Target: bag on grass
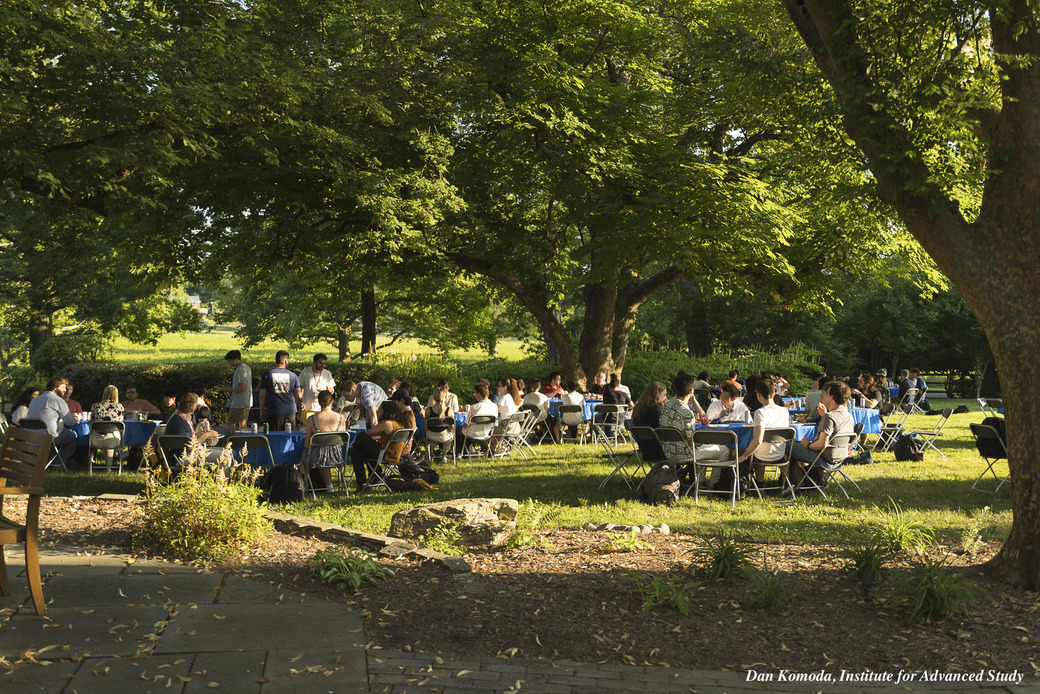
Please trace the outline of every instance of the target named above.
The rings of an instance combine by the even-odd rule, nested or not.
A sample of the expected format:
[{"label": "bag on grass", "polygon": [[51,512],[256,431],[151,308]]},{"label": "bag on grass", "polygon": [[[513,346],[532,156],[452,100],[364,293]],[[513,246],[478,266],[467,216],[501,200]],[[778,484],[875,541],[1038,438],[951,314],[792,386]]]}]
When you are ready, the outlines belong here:
[{"label": "bag on grass", "polygon": [[269,504],[293,503],[303,501],[305,488],[304,477],[297,465],[276,465],[267,471],[259,480],[257,486],[266,493]]},{"label": "bag on grass", "polygon": [[423,480],[418,478],[414,479],[409,479],[399,476],[387,476],[385,479],[387,486],[393,491],[425,491],[433,488]]},{"label": "bag on grass", "polygon": [[852,456],[846,458],[843,464],[846,465],[870,465],[876,463],[871,451],[866,449],[861,448]]},{"label": "bag on grass", "polygon": [[655,465],[648,473],[643,483],[643,490],[646,501],[651,504],[669,504],[679,500],[680,481],[674,465],[666,462],[662,462]]},{"label": "bag on grass", "polygon": [[[999,442],[992,439],[980,439],[976,441],[976,446],[980,454],[991,459],[1006,458],[1005,449],[1001,446]],[[987,417],[983,419],[982,424],[993,427],[1003,441],[1005,448],[1007,443],[1006,428],[1006,423],[1003,417]]]},{"label": "bag on grass", "polygon": [[401,478],[410,479],[420,479],[429,484],[437,484],[439,481],[439,475],[429,464],[425,459],[419,459],[409,456],[403,456],[398,466],[398,470]]},{"label": "bag on grass", "polygon": [[916,438],[908,434],[902,434],[896,441],[894,452],[896,461],[905,462],[919,462],[923,460],[923,453],[920,445]]},{"label": "bag on grass", "polygon": [[959,405],[953,410],[953,414],[958,414],[969,413],[971,410],[969,406],[963,405]]}]

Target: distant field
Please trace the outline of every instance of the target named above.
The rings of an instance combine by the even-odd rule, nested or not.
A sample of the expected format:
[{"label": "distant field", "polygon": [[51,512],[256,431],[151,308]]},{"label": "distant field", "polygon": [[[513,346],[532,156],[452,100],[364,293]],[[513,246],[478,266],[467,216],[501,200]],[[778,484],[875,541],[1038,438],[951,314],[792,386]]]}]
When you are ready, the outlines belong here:
[{"label": "distant field", "polygon": [[[236,329],[226,326],[218,326],[210,331],[197,333],[169,334],[161,338],[157,346],[134,344],[124,339],[116,339],[114,359],[120,363],[190,363],[222,359],[228,350],[239,348],[247,361],[273,360],[274,353],[280,349],[288,349],[284,343],[269,341],[248,349],[243,348],[234,334]],[[325,352],[333,362],[337,357],[337,349],[328,343],[315,343],[298,350],[289,350],[295,362],[306,359],[302,355],[312,355],[317,352]],[[388,350],[399,353],[433,355],[435,351],[412,340],[401,339]],[[520,359],[522,355],[522,343],[517,340],[503,340],[499,345],[499,356],[508,359]],[[486,359],[486,354],[480,350],[459,350],[451,353],[451,357],[464,362]],[[361,344],[356,341],[350,345],[355,355]],[[376,344],[384,345],[390,340],[380,337]]]}]

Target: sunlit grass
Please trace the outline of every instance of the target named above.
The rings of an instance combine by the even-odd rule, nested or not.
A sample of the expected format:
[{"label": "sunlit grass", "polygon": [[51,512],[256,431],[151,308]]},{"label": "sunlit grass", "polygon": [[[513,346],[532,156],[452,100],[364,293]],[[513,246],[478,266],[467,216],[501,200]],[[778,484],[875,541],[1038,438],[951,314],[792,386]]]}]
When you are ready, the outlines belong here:
[{"label": "sunlit grass", "polygon": [[[270,340],[250,348],[243,348],[241,340],[235,337],[235,329],[228,326],[218,326],[209,331],[194,333],[176,333],[164,335],[156,346],[134,344],[122,338],[115,340],[114,357],[118,363],[137,364],[168,363],[188,363],[219,360],[231,349],[241,349],[245,361],[270,361],[279,349],[289,349],[284,342]],[[334,344],[327,342],[316,342],[295,350],[290,349],[294,361],[306,361],[313,353],[322,352],[327,353],[333,361],[337,358],[337,350]],[[408,354],[434,354],[433,350],[410,339],[401,339],[389,347],[387,351]],[[522,342],[510,339],[501,341],[498,346],[498,356],[508,359],[522,359]],[[474,349],[453,351],[450,356],[463,362],[484,360],[488,357],[484,351]],[[377,340],[377,345],[386,345],[390,340],[381,335]],[[361,344],[355,340],[351,345],[352,352],[356,354]]]},{"label": "sunlit grass", "polygon": [[[579,527],[586,522],[598,523],[668,525],[676,532],[706,535],[725,529],[747,539],[771,543],[852,542],[861,540],[877,530],[890,499],[902,507],[904,519],[917,522],[934,532],[938,542],[957,545],[972,516],[988,505],[990,509],[980,530],[983,541],[1002,540],[1007,536],[1011,520],[1009,484],[997,495],[969,489],[984,465],[972,442],[967,424],[981,420],[981,414],[976,411],[952,417],[939,446],[950,459],[945,462],[932,450],[921,463],[897,463],[892,453],[878,453],[878,465],[845,468],[864,490],[860,493],[847,485],[854,499],[847,501],[839,492],[828,501],[808,496],[786,504],[747,498],[734,508],[724,499],[702,500],[699,507],[687,498],[670,507],[646,505],[616,478],[601,492],[596,488],[611,469],[597,447],[570,445],[537,447],[536,459],[462,461],[440,467],[441,479],[435,490],[423,493],[391,493],[379,491],[344,498],[341,494],[289,506],[284,511],[373,533],[386,533],[393,513],[418,504],[468,497],[502,497],[520,500],[522,514],[527,503],[559,506],[559,514],[548,514],[552,527]],[[48,473],[49,494],[135,493],[140,490],[140,475]],[[917,416],[910,419],[910,425],[923,429],[932,427],[935,417]],[[1006,464],[1000,464],[998,472],[1006,475]]]}]

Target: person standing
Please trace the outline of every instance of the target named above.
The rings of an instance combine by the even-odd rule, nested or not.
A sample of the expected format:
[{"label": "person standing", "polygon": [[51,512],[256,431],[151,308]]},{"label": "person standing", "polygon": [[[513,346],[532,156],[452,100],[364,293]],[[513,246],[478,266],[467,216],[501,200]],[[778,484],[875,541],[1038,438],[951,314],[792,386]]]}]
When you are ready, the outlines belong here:
[{"label": "person standing", "polygon": [[240,350],[231,350],[223,357],[234,370],[231,383],[220,385],[219,389],[232,394],[229,403],[228,426],[233,430],[243,430],[247,424],[252,403],[252,379],[251,368],[242,361]]},{"label": "person standing", "polygon": [[301,410],[304,420],[321,410],[318,400],[318,393],[327,391],[334,396],[335,390],[335,382],[330,372],[325,369],[328,357],[324,354],[320,353],[314,355],[311,367],[303,369],[299,374],[299,380],[302,391]]},{"label": "person standing", "polygon": [[52,378],[47,384],[45,391],[31,401],[26,414],[24,418],[41,420],[45,426],[48,434],[53,438],[53,443],[63,461],[67,461],[71,456],[77,440],[77,433],[71,427],[76,426],[76,419],[70,412],[64,398],[67,386],[67,380],[63,378]]},{"label": "person standing", "polygon": [[294,426],[302,393],[298,377],[286,368],[289,360],[289,352],[280,349],[275,356],[275,368],[264,373],[260,380],[259,389],[259,406],[263,420],[279,431],[287,425]]}]

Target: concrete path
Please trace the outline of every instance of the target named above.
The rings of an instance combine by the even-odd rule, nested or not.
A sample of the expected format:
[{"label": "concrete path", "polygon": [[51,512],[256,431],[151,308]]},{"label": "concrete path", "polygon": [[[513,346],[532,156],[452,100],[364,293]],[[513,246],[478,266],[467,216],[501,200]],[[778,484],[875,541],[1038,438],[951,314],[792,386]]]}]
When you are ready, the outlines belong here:
[{"label": "concrete path", "polygon": [[297,693],[542,692],[546,694],[592,694],[600,692],[694,692],[698,694],[761,692],[832,692],[839,694],[921,691],[951,694],[983,691],[987,694],[1040,694],[1036,678],[1017,684],[1002,682],[921,683],[917,682],[839,683],[840,670],[829,673],[836,682],[791,681],[782,672],[759,673],[773,681],[748,681],[748,674],[669,668],[393,652],[376,649],[365,651],[361,617],[347,607],[233,576],[160,561],[134,561],[131,557],[71,549],[46,549],[42,556],[48,614],[44,619],[35,615],[29,597],[21,554],[8,548],[7,557],[13,595],[0,598],[0,694],[66,694],[238,692],[256,694]]}]

